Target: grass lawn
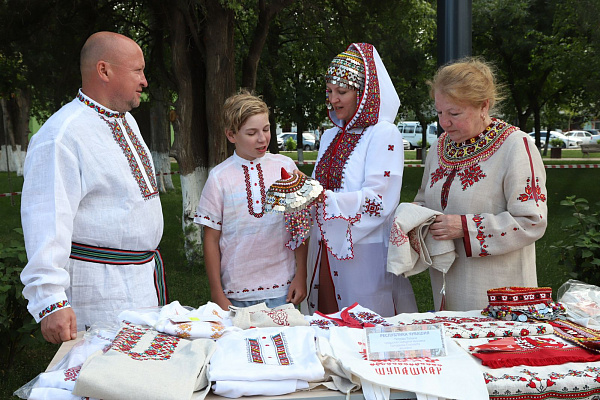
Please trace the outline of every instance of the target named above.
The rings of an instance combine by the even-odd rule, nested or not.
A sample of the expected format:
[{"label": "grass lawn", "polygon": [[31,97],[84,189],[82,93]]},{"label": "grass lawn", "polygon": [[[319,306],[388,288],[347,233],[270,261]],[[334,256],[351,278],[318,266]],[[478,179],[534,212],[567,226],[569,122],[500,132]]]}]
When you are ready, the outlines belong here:
[{"label": "grass lawn", "polygon": [[[554,295],[562,283],[569,279],[567,271],[558,264],[556,253],[549,247],[563,236],[561,222],[568,214],[568,210],[558,204],[569,194],[587,198],[592,204],[600,199],[600,187],[597,183],[600,176],[600,169],[547,169],[547,178],[549,223],[545,236],[536,243],[537,251],[538,279],[539,285],[552,287]],[[183,235],[181,229],[181,212],[182,204],[179,175],[172,175],[177,190],[161,195],[165,224],[164,236],[161,242],[161,248],[165,264],[171,300],[179,300],[182,304],[197,307],[209,301],[209,292],[203,265],[188,266],[183,254]],[[12,366],[0,365],[0,399],[9,399],[15,390],[43,371],[57,349],[58,345],[52,345],[41,341],[26,347]],[[20,195],[10,197],[0,197],[0,245],[18,237],[12,230],[20,226]],[[420,310],[427,311],[433,309],[428,274],[423,273],[411,278]],[[401,201],[412,201],[417,191],[423,172],[422,168],[405,168],[401,197]],[[0,193],[21,190],[22,178],[11,174],[11,188],[6,173],[0,173]],[[563,158],[581,157],[580,150],[563,150]],[[305,160],[314,160],[317,152],[304,152]],[[405,152],[406,160],[415,160],[415,150]],[[300,170],[308,174],[312,171],[313,165],[303,165]],[[295,151],[283,153],[297,159]],[[570,163],[583,163],[590,162],[584,158]],[[567,163],[565,160],[551,160],[555,163]]]}]

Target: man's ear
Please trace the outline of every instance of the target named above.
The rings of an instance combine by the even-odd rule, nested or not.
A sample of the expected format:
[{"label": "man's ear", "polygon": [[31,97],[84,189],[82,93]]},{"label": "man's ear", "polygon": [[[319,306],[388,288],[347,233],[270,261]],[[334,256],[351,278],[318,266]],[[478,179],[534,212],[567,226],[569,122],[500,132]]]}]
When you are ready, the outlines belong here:
[{"label": "man's ear", "polygon": [[234,144],[236,143],[236,138],[234,132],[231,130],[227,129],[226,131],[225,129],[225,134],[227,138],[229,141],[230,142]]},{"label": "man's ear", "polygon": [[107,82],[109,81],[109,71],[110,67],[106,61],[101,60],[97,62],[96,66],[96,70],[99,77],[102,81]]}]

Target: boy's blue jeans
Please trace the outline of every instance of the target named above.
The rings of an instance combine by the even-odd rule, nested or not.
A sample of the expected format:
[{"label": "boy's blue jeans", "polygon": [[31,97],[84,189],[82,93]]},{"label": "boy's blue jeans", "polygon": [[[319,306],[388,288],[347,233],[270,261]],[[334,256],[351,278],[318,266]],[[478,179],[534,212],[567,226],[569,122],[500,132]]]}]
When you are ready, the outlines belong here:
[{"label": "boy's blue jeans", "polygon": [[282,297],[266,299],[252,300],[244,301],[240,301],[232,299],[229,299],[234,307],[247,307],[264,302],[268,308],[274,308],[283,305],[287,303],[286,298],[288,296],[282,296]]}]

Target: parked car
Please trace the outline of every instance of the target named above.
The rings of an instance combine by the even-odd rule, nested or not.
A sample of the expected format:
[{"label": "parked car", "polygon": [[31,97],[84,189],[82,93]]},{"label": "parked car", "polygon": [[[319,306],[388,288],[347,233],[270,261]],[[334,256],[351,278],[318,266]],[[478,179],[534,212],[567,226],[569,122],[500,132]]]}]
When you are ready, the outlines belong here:
[{"label": "parked car", "polygon": [[596,129],[587,129],[586,131],[591,133],[592,135],[592,137],[590,139],[590,143],[595,144],[599,143],[600,139],[600,131],[599,131]]},{"label": "parked car", "polygon": [[409,141],[405,139],[403,139],[403,146],[404,150],[408,150],[411,149],[411,146]]},{"label": "parked car", "polygon": [[[402,137],[408,141],[411,149],[416,149],[414,148],[420,147],[421,142],[423,139],[423,129],[418,121],[405,121],[398,123],[398,130],[402,133]],[[437,121],[427,125],[427,142],[430,146],[437,138]]]},{"label": "parked car", "polygon": [[578,138],[582,139],[582,144],[586,144],[590,143],[593,135],[589,131],[583,130],[573,130],[565,133],[565,136],[570,137]]},{"label": "parked car", "polygon": [[[308,151],[317,149],[318,144],[313,134],[309,132],[305,132],[302,134],[303,142],[303,150]],[[278,135],[277,140],[280,151],[285,149],[285,145],[287,141],[290,137],[297,143],[297,134],[294,132],[285,132]]]},{"label": "parked car", "polygon": [[[550,140],[557,138],[562,140],[563,142],[562,148],[577,148],[582,144],[582,139],[578,138],[565,136],[565,135],[556,131],[550,131]],[[545,145],[547,131],[540,131],[541,146]],[[528,134],[535,139],[535,131]]]},{"label": "parked car", "polygon": [[[410,148],[415,148],[420,147],[419,144],[422,140],[422,127],[418,121],[404,121],[397,124],[399,131],[403,134],[403,138],[407,140],[410,144]],[[437,123],[434,122],[428,125],[427,129],[427,133],[426,138],[430,146],[437,138]]]}]

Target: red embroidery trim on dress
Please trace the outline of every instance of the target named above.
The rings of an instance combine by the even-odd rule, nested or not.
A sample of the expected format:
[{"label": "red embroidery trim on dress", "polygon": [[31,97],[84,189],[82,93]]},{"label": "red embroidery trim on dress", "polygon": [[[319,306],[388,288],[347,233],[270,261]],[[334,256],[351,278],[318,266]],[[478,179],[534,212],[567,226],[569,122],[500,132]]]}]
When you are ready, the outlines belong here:
[{"label": "red embroidery trim on dress", "polygon": [[361,54],[365,67],[365,89],[356,113],[354,118],[347,124],[346,129],[375,125],[378,121],[381,100],[378,74],[373,54],[373,46],[366,43],[355,43],[354,46]]},{"label": "red embroidery trim on dress", "polygon": [[383,210],[383,205],[382,196],[378,194],[378,198],[371,199],[365,198],[365,202],[363,205],[363,214],[368,214],[372,217],[380,217]]},{"label": "red embroidery trim on dress", "polygon": [[480,168],[478,164],[488,159],[504,142],[509,135],[519,129],[493,117],[492,122],[481,134],[462,143],[458,144],[451,140],[445,132],[438,141],[437,149],[439,162],[439,167],[431,174],[430,187],[443,178],[447,177],[441,192],[441,201],[442,209],[446,208],[451,185],[457,172],[464,190],[486,177]]},{"label": "red embroidery trim on dress", "polygon": [[430,189],[437,181],[447,176],[450,172],[451,171],[440,166],[431,175]]},{"label": "red embroidery trim on dress", "polygon": [[360,140],[364,132],[364,128],[360,133],[352,133],[342,130],[338,132],[322,156],[315,168],[315,177],[325,189],[333,190],[342,188],[343,175],[346,163]]},{"label": "red embroidery trim on dress", "polygon": [[[348,222],[348,228],[345,237],[347,237],[349,242],[349,246],[347,249],[351,255],[344,257],[339,258],[337,254],[334,254],[329,244],[329,239],[326,238],[326,232],[324,229],[320,218],[316,218],[319,228],[321,235],[322,240],[330,254],[331,254],[338,260],[345,260],[354,258],[353,249],[353,243],[352,239],[351,226],[357,222],[361,219],[361,214],[357,214],[354,218],[346,218],[340,215],[338,216],[333,215],[330,217],[325,217],[325,206],[327,198],[325,194],[324,200],[321,204],[322,209],[321,207],[320,211],[322,216],[323,221],[328,221],[336,219],[342,219]],[[319,208],[317,204],[317,213],[319,212]]]},{"label": "red embroidery trim on dress", "polygon": [[[525,202],[530,200],[534,200],[539,207],[538,201],[546,202],[546,195],[542,193],[539,183],[539,178],[535,176],[535,172],[527,138],[523,138],[524,144],[529,160],[531,172],[531,177],[527,177],[527,183],[525,189],[525,193],[520,194],[518,198],[516,198],[522,202]],[[534,188],[532,182],[535,182],[535,186]]]},{"label": "red embroidery trim on dress", "polygon": [[259,213],[254,212],[253,201],[250,180],[249,170],[246,165],[242,165],[244,172],[245,181],[246,187],[246,191],[248,207],[249,214],[257,218],[261,218],[264,214],[264,205],[266,201],[266,192],[264,182],[263,173],[260,164],[256,164],[256,168],[258,173],[259,181],[261,196],[261,207],[262,211]]},{"label": "red embroidery trim on dress", "polygon": [[447,206],[449,195],[450,188],[455,176],[457,171],[456,169],[452,169],[448,174],[446,174],[447,178],[442,187],[441,194],[441,206],[444,211]]},{"label": "red embroidery trim on dress", "polygon": [[487,175],[483,173],[479,165],[476,165],[465,168],[464,170],[458,172],[458,175],[461,181],[462,186],[462,190],[465,191],[469,187],[473,186],[474,183],[479,181],[486,177]]},{"label": "red embroidery trim on dress", "polygon": [[477,164],[486,160],[497,151],[509,135],[518,130],[518,128],[496,118],[492,118],[492,123],[480,134],[462,143],[458,144],[451,140],[445,132],[439,138],[437,149],[440,166],[447,169],[456,168],[460,169]]},{"label": "red embroidery trim on dress", "polygon": [[481,257],[491,255],[486,249],[488,247],[485,241],[487,236],[484,232],[485,227],[482,223],[484,218],[479,214],[473,216],[472,220],[476,223],[477,233],[476,237],[480,244],[480,251],[479,256]]}]

